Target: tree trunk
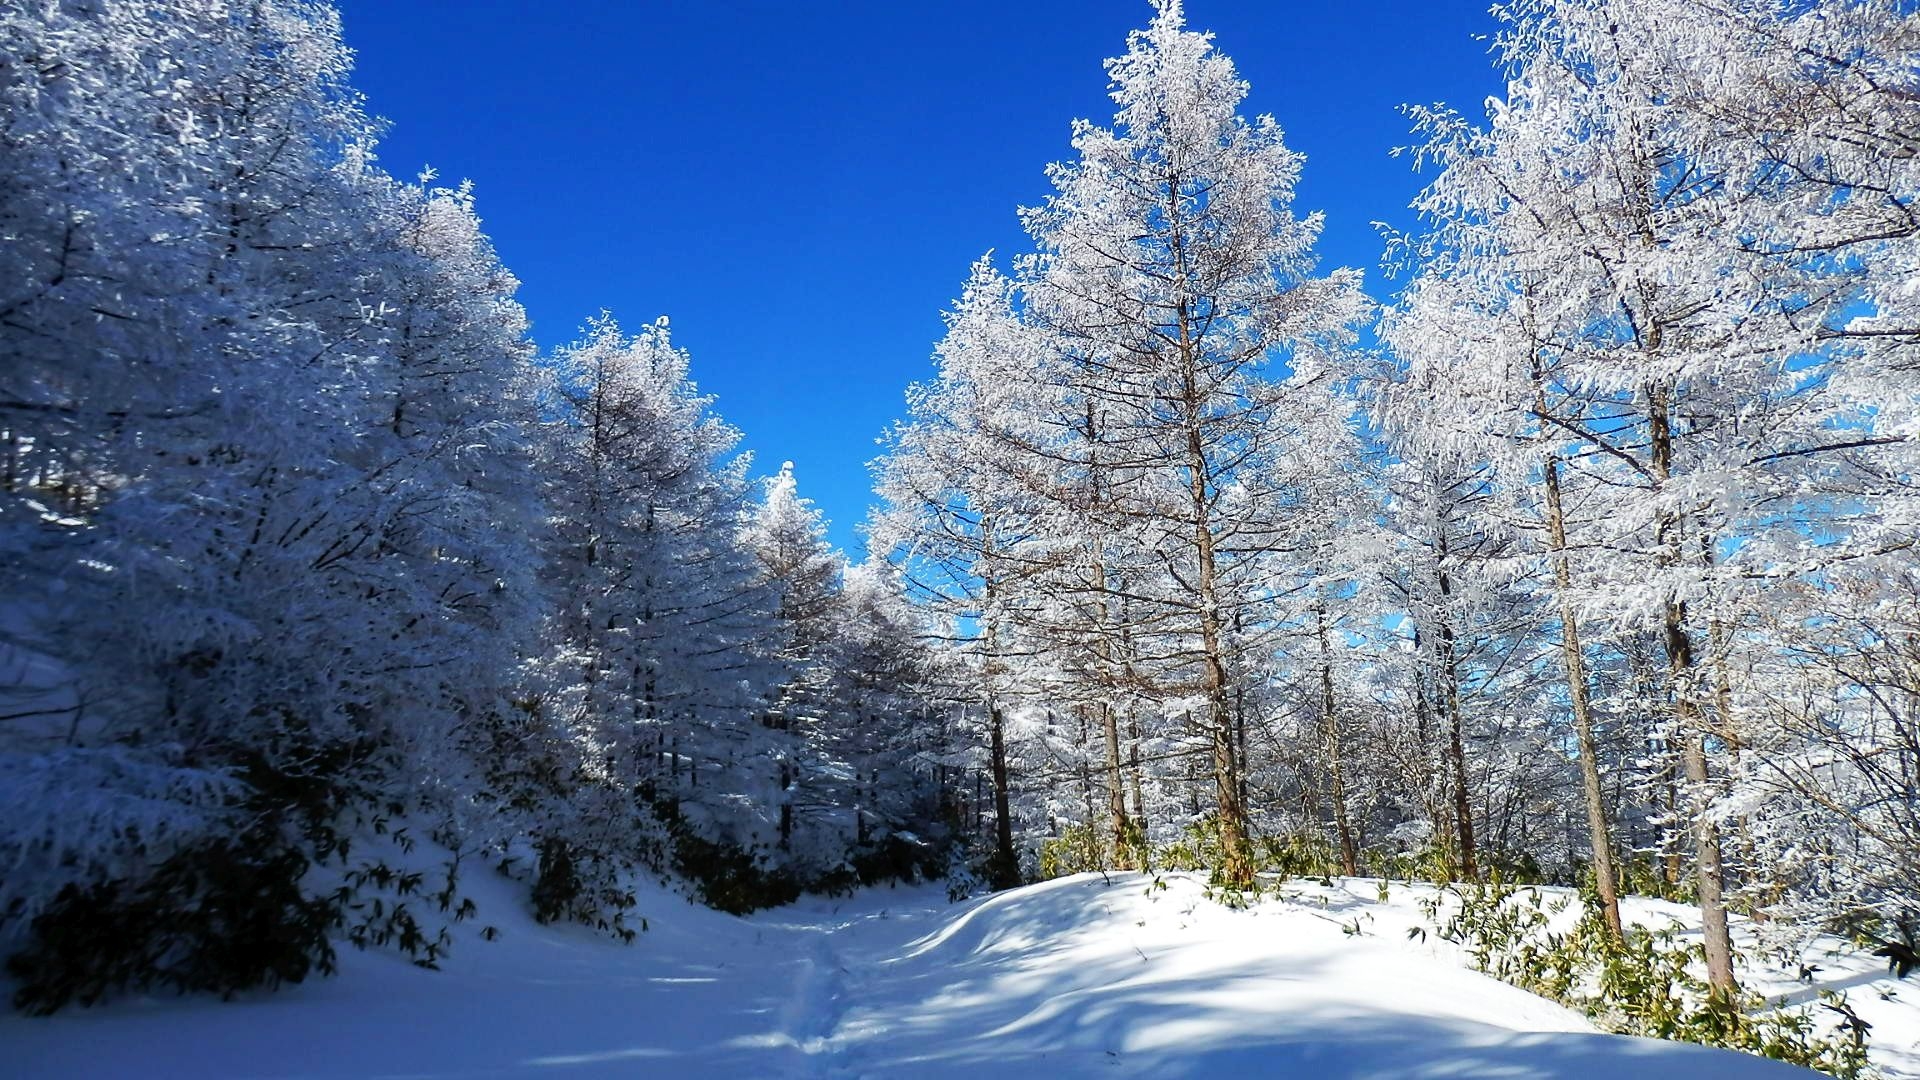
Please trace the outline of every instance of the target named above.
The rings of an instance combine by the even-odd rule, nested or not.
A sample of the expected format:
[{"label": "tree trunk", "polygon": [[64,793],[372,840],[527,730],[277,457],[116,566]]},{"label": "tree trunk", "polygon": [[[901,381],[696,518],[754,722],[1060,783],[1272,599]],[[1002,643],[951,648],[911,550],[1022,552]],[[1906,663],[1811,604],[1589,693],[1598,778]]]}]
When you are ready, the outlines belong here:
[{"label": "tree trunk", "polygon": [[1620,916],[1610,834],[1599,771],[1584,657],[1580,641],[1577,616],[1570,595],[1570,573],[1564,517],[1559,483],[1557,459],[1549,458],[1545,467],[1545,478],[1548,527],[1562,626],[1562,655],[1577,741],[1595,883],[1606,927],[1617,941],[1622,937],[1623,929]]},{"label": "tree trunk", "polygon": [[1709,813],[1712,796],[1704,742],[1703,720],[1693,696],[1692,646],[1684,625],[1685,609],[1683,604],[1670,599],[1665,606],[1663,635],[1669,657],[1675,721],[1682,744],[1682,765],[1686,783],[1686,807],[1692,821],[1695,842],[1697,887],[1710,985],[1716,993],[1731,994],[1736,990],[1729,927],[1723,896],[1723,868],[1719,830]]},{"label": "tree trunk", "polygon": [[1348,815],[1339,729],[1336,714],[1336,705],[1331,668],[1331,658],[1325,616],[1324,604],[1316,604],[1314,611],[1320,655],[1320,674],[1322,697],[1322,732],[1329,763],[1330,794],[1341,853],[1343,875],[1351,877],[1359,874],[1356,846]]},{"label": "tree trunk", "polygon": [[991,786],[996,819],[995,849],[989,863],[989,886],[997,891],[1020,885],[1019,862],[1014,848],[1009,796],[1009,780],[1004,738],[1002,714],[997,704],[989,704]]},{"label": "tree trunk", "polygon": [[[1186,467],[1197,561],[1195,589],[1199,619],[1222,858],[1215,875],[1227,888],[1248,889],[1254,885],[1254,867],[1235,751],[1229,681],[1225,662],[1216,548],[1212,527],[1209,485],[1213,475],[1203,438],[1203,394],[1198,379],[1201,337],[1189,299],[1182,295],[1175,303],[1181,385]],[[1176,174],[1167,188],[1166,218],[1177,280],[1186,282],[1188,271],[1179,178]]]},{"label": "tree trunk", "polygon": [[1141,734],[1137,717],[1129,715],[1129,773],[1134,809],[1134,825],[1144,846],[1147,826],[1147,813],[1144,798],[1143,770],[1140,755]]},{"label": "tree trunk", "polygon": [[[1115,869],[1132,869],[1135,859],[1126,808],[1117,714],[1113,701],[1109,698],[1098,705],[1105,752],[1105,773],[1108,825]],[[1101,681],[1110,688],[1116,680],[1110,621],[1108,575],[1100,540],[1096,538],[1090,545],[1089,584],[1096,599],[1094,608],[1095,636],[1094,652]],[[1100,451],[1100,416],[1090,395],[1085,404],[1082,433],[1088,448],[1089,507],[1103,507],[1105,498]]]},{"label": "tree trunk", "polygon": [[[1686,603],[1670,593],[1663,603],[1662,637],[1669,664],[1669,687],[1677,733],[1682,741],[1682,762],[1687,784],[1687,802],[1695,840],[1697,885],[1710,987],[1717,994],[1730,996],[1737,991],[1727,915],[1723,899],[1723,867],[1719,831],[1709,812],[1712,798],[1705,746],[1705,722],[1696,698],[1696,676],[1691,638],[1686,627]],[[1672,444],[1666,389],[1658,385],[1649,387],[1649,438],[1652,472],[1662,488],[1670,479]],[[1663,512],[1656,530],[1663,566],[1672,567],[1680,562],[1682,523],[1670,512]]]},{"label": "tree trunk", "polygon": [[[1457,862],[1452,833],[1452,820],[1445,796],[1445,783],[1435,784],[1436,775],[1433,766],[1442,755],[1436,751],[1434,743],[1434,707],[1427,679],[1417,666],[1414,673],[1414,700],[1416,715],[1416,736],[1420,744],[1422,772],[1419,779],[1423,806],[1429,819],[1435,847],[1445,853],[1450,870]],[[1422,649],[1420,636],[1416,627],[1414,641],[1416,653]],[[1444,776],[1446,767],[1443,763],[1438,771]]]},{"label": "tree trunk", "polygon": [[1091,742],[1090,706],[1080,706],[1075,709],[1078,726],[1075,748],[1079,751],[1078,769],[1083,805],[1083,819],[1097,865],[1104,867],[1112,865],[1101,843],[1101,834],[1092,763],[1088,752]]},{"label": "tree trunk", "polygon": [[991,785],[996,817],[995,848],[988,865],[990,887],[996,891],[1020,885],[1019,861],[1013,843],[1009,788],[1009,772],[1005,747],[1003,716],[999,701],[998,682],[1001,673],[998,626],[996,619],[995,533],[992,519],[984,516],[981,523],[983,541],[981,551],[984,602],[981,617],[985,650],[982,669],[982,695],[988,712]]},{"label": "tree trunk", "polygon": [[1207,477],[1209,473],[1198,414],[1199,394],[1188,357],[1188,372],[1184,381],[1189,492],[1197,562],[1196,588],[1201,637],[1203,668],[1222,854],[1216,873],[1221,883],[1232,889],[1248,889],[1254,884],[1254,867],[1240,787],[1229,682],[1224,659],[1215,545],[1211,527]]},{"label": "tree trunk", "polygon": [[1113,864],[1117,869],[1133,869],[1135,861],[1130,827],[1126,811],[1125,791],[1122,774],[1120,741],[1116,711],[1110,701],[1100,704],[1102,727],[1106,753],[1107,807],[1114,855]]},{"label": "tree trunk", "polygon": [[[1239,781],[1230,700],[1218,617],[1213,538],[1205,517],[1204,475],[1198,471],[1203,462],[1196,464],[1192,482],[1198,516],[1195,539],[1199,554],[1200,616],[1208,714],[1222,856],[1217,872],[1220,881],[1229,888],[1246,889],[1254,885],[1254,869]],[[1201,457],[1198,427],[1190,429],[1190,449],[1196,460]]]},{"label": "tree trunk", "polygon": [[1444,704],[1449,726],[1448,758],[1451,776],[1455,834],[1458,842],[1458,867],[1461,877],[1469,881],[1477,881],[1479,877],[1464,741],[1462,708],[1460,700],[1458,666],[1454,635],[1447,608],[1451,595],[1451,578],[1444,565],[1448,554],[1443,525],[1435,530],[1436,547],[1440,562],[1438,585],[1441,601],[1438,617],[1440,636],[1440,673],[1445,677]]}]

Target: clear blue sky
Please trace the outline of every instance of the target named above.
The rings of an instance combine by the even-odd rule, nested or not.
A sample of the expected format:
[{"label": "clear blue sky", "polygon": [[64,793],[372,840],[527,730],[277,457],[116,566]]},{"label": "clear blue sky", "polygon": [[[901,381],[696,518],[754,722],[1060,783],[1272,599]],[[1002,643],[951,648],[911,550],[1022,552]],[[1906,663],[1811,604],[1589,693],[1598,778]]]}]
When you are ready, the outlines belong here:
[{"label": "clear blue sky", "polygon": [[[761,475],[793,459],[801,489],[831,516],[833,541],[853,553],[867,505],[874,440],[902,410],[906,384],[927,377],[940,315],[978,253],[1025,250],[1014,210],[1047,194],[1044,165],[1067,157],[1070,120],[1111,118],[1101,65],[1151,13],[1145,0],[868,0],[864,2],[565,2],[337,0],[370,110],[393,121],[380,160],[401,177],[431,164],[445,181],[473,179],[488,232],[516,274],[542,346],[563,344],[603,306],[634,328],[665,313],[722,416],[743,430]],[[1486,0],[1405,0],[1355,5],[1259,0],[1187,0],[1189,26],[1210,30],[1252,86],[1248,113],[1272,113],[1306,160],[1296,210],[1326,212],[1321,265],[1363,267],[1376,297],[1394,287],[1379,272],[1381,244],[1369,221],[1411,224],[1406,205],[1421,182],[1389,149],[1408,140],[1398,104],[1443,100],[1472,113],[1503,85],[1486,57]]]}]

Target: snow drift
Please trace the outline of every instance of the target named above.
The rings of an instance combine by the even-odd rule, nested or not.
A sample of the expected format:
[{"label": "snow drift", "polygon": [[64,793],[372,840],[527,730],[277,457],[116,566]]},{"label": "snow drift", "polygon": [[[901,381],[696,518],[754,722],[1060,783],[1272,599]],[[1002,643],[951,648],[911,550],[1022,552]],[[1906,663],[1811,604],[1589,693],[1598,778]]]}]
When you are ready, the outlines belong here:
[{"label": "snow drift", "polygon": [[[1446,1077],[1786,1077],[1811,1073],[1745,1055],[1598,1033],[1579,1015],[1456,965],[1443,949],[1409,943],[1384,913],[1379,932],[1348,933],[1348,912],[1313,901],[1269,901],[1238,912],[1208,901],[1194,879],[1095,874],[1056,880],[953,906],[935,888],[871,890],[847,901],[817,899],[743,920],[699,908],[662,889],[642,893],[648,930],[629,948],[572,927],[542,927],[520,916],[508,887],[485,882],[481,916],[439,974],[375,953],[347,953],[340,978],[222,1004],[202,999],[139,999],[47,1019],[0,1018],[9,1069],[27,1077],[417,1077],[978,1077],[1179,1076]],[[500,930],[495,942],[477,940],[482,924]]]}]

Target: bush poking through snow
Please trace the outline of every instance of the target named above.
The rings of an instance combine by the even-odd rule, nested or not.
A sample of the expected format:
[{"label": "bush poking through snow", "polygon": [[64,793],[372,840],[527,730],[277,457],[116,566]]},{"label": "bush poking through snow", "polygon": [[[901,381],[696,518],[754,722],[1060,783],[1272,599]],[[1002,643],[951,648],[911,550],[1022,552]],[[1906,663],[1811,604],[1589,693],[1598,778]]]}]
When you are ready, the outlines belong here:
[{"label": "bush poking through snow", "polygon": [[1836,1015],[1831,1034],[1822,1032],[1811,1009],[1770,1009],[1764,997],[1744,993],[1731,997],[1714,993],[1697,973],[1705,968],[1704,946],[1684,938],[1678,925],[1655,929],[1628,927],[1621,939],[1609,933],[1596,903],[1584,901],[1578,922],[1564,935],[1548,928],[1573,900],[1546,901],[1538,889],[1495,881],[1453,886],[1419,902],[1441,937],[1464,948],[1478,971],[1582,1011],[1605,1028],[1618,1033],[1689,1042],[1749,1052],[1852,1080],[1868,1076],[1867,1025],[1850,1009],[1843,994],[1822,992],[1821,1008]]},{"label": "bush poking through snow", "polygon": [[339,919],[338,901],[308,896],[300,887],[309,860],[270,827],[258,826],[234,840],[212,840],[174,855],[140,881],[113,880],[64,887],[49,908],[32,920],[29,945],[8,959],[7,971],[20,982],[12,1000],[17,1008],[35,1015],[48,1015],[74,1001],[88,1006],[115,992],[160,987],[183,993],[217,993],[229,998],[237,991],[301,981],[312,973],[332,974],[336,964],[329,936]]}]

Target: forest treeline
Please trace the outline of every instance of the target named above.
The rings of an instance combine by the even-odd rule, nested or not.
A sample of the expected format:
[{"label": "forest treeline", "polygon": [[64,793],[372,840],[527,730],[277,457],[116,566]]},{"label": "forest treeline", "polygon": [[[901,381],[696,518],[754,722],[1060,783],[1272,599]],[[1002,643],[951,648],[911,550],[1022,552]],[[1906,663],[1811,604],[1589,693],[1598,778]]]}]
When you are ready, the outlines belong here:
[{"label": "forest treeline", "polygon": [[[141,1],[0,6],[0,444],[0,597],[0,928],[22,1007],[45,1010],[131,985],[222,991],[331,969],[333,940],[392,945],[432,963],[463,905],[460,878],[500,870],[521,880],[539,917],[580,919],[628,936],[629,874],[646,867],[691,879],[707,901],[736,910],[880,876],[939,872],[937,784],[897,720],[925,707],[921,624],[885,571],[841,566],[788,470],[755,484],[738,438],[698,390],[664,320],[632,331],[601,315],[569,346],[541,356],[466,188],[396,180],[372,162],[378,128],[347,81],[350,55],[328,4]],[[901,836],[924,821],[933,839]]]},{"label": "forest treeline", "polygon": [[839,556],[788,468],[760,483],[661,320],[631,332],[603,314],[572,345],[541,355],[466,188],[386,175],[331,7],[302,0],[62,0],[0,8],[0,929],[20,1006],[41,1011],[133,986],[225,991],[331,970],[336,940],[438,959],[467,874],[508,873],[536,914],[630,934],[631,873],[670,873],[730,911],[885,879],[947,876],[999,887],[1070,870],[1191,863],[1242,889],[1266,869],[1580,882],[1617,930],[1623,890],[1699,903],[1712,984],[1733,989],[1729,910],[1790,935],[1835,928],[1897,938],[1920,921],[1920,14],[1894,0],[1517,0],[1496,10],[1507,93],[1478,116],[1412,107],[1421,229],[1386,236],[1392,300],[1370,300],[1357,270],[1316,268],[1317,216],[1292,209],[1301,163],[1272,118],[1244,116],[1245,82],[1172,0],[1110,62],[1111,124],[1077,123],[1044,201],[1020,212],[1032,249],[972,266],[906,418],[887,435],[862,559]]}]

